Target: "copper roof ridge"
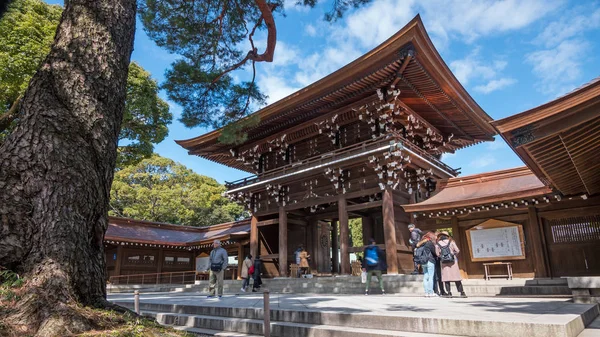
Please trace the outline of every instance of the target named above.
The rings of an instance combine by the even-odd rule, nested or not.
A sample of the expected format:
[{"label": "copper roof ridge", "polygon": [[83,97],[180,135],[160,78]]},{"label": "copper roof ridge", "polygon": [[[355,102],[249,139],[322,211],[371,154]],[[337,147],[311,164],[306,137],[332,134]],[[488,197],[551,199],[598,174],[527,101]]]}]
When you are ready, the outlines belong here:
[{"label": "copper roof ridge", "polygon": [[[588,95],[581,97],[582,93],[587,93],[593,97],[600,95],[600,76],[566,94],[535,107],[513,115],[497,120],[491,121],[490,124],[494,126],[501,134],[515,129],[527,124],[538,121],[539,119],[546,118],[561,112],[572,108],[583,103],[587,102]],[[541,118],[535,118],[531,115],[542,114]]]},{"label": "copper roof ridge", "polygon": [[516,168],[503,169],[481,173],[465,176],[454,177],[447,179],[446,183],[447,183],[446,187],[451,187],[470,184],[498,180],[527,175],[535,175],[527,166],[514,167]]},{"label": "copper roof ridge", "polygon": [[[551,188],[547,186],[541,186],[507,193],[491,195],[484,197],[479,197],[462,199],[458,201],[452,201],[440,203],[426,203],[436,197],[434,196],[420,203],[402,205],[406,212],[418,212],[453,208],[470,207],[475,204],[479,205],[509,201],[515,199],[527,198],[549,194],[553,192]],[[479,201],[474,204],[473,201]]]},{"label": "copper roof ridge", "polygon": [[109,216],[109,224],[122,225],[151,227],[158,228],[164,228],[174,230],[202,233],[217,229],[226,228],[231,228],[243,225],[247,222],[249,223],[250,219],[245,219],[218,224],[202,227],[189,226],[165,223],[148,221],[149,220],[140,220],[128,218]]}]

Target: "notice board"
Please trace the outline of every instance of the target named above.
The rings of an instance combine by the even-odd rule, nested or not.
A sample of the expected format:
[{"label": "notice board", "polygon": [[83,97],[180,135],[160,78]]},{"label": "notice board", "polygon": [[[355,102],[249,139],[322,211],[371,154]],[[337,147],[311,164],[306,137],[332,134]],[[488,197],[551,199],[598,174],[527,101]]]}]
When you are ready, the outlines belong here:
[{"label": "notice board", "polygon": [[525,259],[525,252],[523,226],[519,224],[512,223],[491,219],[466,231],[467,238],[471,259],[474,262],[510,260],[516,260]]}]

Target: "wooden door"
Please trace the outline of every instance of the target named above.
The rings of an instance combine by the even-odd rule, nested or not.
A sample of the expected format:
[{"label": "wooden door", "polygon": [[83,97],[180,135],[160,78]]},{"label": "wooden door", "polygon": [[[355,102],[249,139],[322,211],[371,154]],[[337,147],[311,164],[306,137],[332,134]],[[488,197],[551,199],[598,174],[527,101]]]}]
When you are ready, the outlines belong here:
[{"label": "wooden door", "polygon": [[564,218],[544,219],[544,229],[548,250],[548,254],[549,262],[553,277],[570,276],[585,276],[600,275],[600,215],[590,215],[588,216],[583,216]]}]

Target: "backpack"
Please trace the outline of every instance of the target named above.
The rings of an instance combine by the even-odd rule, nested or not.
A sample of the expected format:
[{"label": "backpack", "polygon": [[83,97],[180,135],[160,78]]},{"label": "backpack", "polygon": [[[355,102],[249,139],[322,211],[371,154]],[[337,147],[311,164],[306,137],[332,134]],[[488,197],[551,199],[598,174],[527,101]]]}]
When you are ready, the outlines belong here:
[{"label": "backpack", "polygon": [[367,266],[377,266],[379,262],[379,258],[378,253],[376,248],[370,248],[366,250],[365,258]]},{"label": "backpack", "polygon": [[451,263],[455,262],[455,257],[450,248],[450,244],[443,246],[438,243],[437,245],[440,247],[440,261],[443,263]]},{"label": "backpack", "polygon": [[251,275],[253,274],[255,269],[254,266],[255,265],[251,265],[248,269],[248,274]]},{"label": "backpack", "polygon": [[430,249],[427,248],[425,243],[415,249],[414,254],[414,261],[418,264],[422,265],[426,264],[431,260],[432,256]]}]

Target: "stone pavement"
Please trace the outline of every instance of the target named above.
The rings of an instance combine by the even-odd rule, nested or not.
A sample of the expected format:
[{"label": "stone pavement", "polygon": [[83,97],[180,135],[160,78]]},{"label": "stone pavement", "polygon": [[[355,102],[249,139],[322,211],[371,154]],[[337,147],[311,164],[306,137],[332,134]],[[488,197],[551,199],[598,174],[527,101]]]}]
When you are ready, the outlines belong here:
[{"label": "stone pavement", "polygon": [[[476,298],[457,298],[449,299],[439,298],[405,297],[394,295],[333,295],[283,294],[270,293],[272,321],[295,322],[299,324],[306,324],[378,329],[389,331],[401,331],[464,336],[563,336],[576,337],[598,316],[598,306],[587,304],[575,304],[563,299],[497,298],[492,297]],[[214,315],[243,319],[262,319],[263,296],[259,292],[239,295],[225,295],[222,299],[208,298],[202,293],[187,293],[154,293],[141,295],[142,310],[167,313],[178,313],[182,315],[206,315],[208,311],[219,313]],[[134,297],[130,294],[111,294],[109,300],[122,304],[131,305]],[[232,311],[232,307],[246,311]]]}]

